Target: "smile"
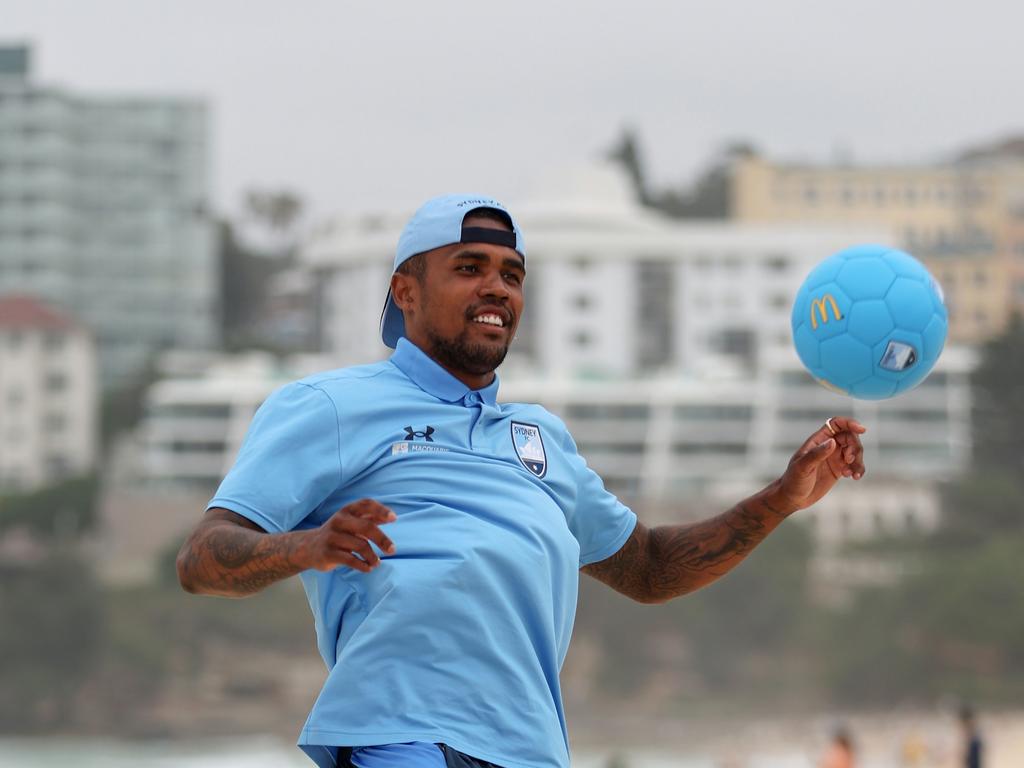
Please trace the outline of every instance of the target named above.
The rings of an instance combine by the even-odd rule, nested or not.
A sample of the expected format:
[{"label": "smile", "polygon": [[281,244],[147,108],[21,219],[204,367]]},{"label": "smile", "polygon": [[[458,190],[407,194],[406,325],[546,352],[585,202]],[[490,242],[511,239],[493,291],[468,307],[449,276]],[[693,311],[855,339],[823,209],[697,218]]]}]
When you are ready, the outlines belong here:
[{"label": "smile", "polygon": [[504,327],[505,323],[503,319],[498,315],[489,313],[487,314],[483,314],[473,318],[473,322],[477,323],[486,324],[498,327]]}]

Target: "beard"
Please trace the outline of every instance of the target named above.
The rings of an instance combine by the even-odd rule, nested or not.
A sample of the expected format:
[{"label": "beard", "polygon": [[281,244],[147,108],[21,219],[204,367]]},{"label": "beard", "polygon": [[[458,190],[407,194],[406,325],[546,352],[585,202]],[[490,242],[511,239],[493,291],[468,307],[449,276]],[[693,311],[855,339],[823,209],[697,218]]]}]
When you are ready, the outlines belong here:
[{"label": "beard", "polygon": [[439,363],[448,370],[465,372],[474,375],[482,375],[493,372],[504,360],[508,351],[508,344],[481,344],[468,341],[466,331],[450,339],[441,337],[432,330],[427,330],[427,336],[430,347],[429,353]]}]

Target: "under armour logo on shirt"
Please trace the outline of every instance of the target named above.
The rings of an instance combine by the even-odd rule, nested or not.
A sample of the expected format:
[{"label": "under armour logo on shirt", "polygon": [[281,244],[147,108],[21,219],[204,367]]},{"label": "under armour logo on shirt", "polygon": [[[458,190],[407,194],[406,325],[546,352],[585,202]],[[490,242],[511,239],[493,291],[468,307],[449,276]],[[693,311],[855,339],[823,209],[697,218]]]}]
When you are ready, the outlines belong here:
[{"label": "under armour logo on shirt", "polygon": [[410,426],[405,426],[406,435],[405,440],[410,441],[421,438],[428,442],[433,442],[431,435],[435,431],[433,427],[428,425],[424,431],[416,431]]}]

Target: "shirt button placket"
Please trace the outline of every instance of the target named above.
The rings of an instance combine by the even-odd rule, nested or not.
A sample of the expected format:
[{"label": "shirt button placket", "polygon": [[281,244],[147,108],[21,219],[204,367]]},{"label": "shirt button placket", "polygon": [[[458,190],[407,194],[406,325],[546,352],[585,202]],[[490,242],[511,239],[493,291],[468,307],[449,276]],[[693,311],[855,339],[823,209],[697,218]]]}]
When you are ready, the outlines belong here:
[{"label": "shirt button placket", "polygon": [[474,450],[474,439],[481,420],[480,396],[475,391],[471,391],[464,396],[463,401],[466,408],[474,408],[475,412],[473,415],[469,435],[469,448]]}]

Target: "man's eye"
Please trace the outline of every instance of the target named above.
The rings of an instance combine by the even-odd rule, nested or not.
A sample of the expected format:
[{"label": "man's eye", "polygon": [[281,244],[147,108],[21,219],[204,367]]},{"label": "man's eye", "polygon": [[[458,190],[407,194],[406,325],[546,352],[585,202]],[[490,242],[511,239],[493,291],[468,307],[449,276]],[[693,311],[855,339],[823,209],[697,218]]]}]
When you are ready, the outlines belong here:
[{"label": "man's eye", "polygon": [[460,265],[458,268],[459,271],[473,272],[477,271],[477,266],[473,264],[466,264],[464,265]]},{"label": "man's eye", "polygon": [[521,283],[521,277],[516,273],[505,273],[505,279],[512,283],[517,285]]}]

